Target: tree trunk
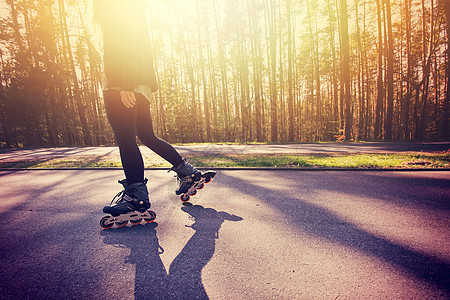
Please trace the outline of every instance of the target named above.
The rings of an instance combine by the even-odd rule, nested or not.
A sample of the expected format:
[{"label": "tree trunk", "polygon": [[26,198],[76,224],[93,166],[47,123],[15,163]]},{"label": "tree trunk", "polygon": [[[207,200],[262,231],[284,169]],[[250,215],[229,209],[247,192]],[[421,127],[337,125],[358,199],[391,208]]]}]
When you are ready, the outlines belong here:
[{"label": "tree trunk", "polygon": [[336,60],[335,37],[335,13],[332,11],[331,2],[332,1],[328,0],[328,13],[329,17],[330,35],[331,62],[332,63],[331,76],[332,100],[332,120],[335,124],[334,129],[335,133],[338,129],[339,119],[339,101],[337,81],[336,74]]},{"label": "tree trunk", "polygon": [[278,142],[278,134],[277,101],[277,91],[276,68],[276,50],[276,19],[275,0],[270,0],[270,6],[266,4],[267,6],[267,14],[269,33],[269,39],[268,43],[270,50],[270,62],[271,78],[270,91],[271,97],[270,101],[271,121],[271,141],[275,143]]},{"label": "tree trunk", "polygon": [[381,135],[381,126],[383,106],[384,91],[383,86],[383,45],[382,30],[382,26],[380,0],[376,0],[377,10],[378,32],[378,67],[377,90],[377,100],[376,105],[375,126],[374,131],[375,139],[380,139]]},{"label": "tree trunk", "polygon": [[358,100],[359,106],[358,135],[357,139],[361,140],[364,135],[364,114],[365,110],[364,87],[363,64],[363,52],[360,33],[359,20],[358,8],[359,4],[356,0],[355,7],[356,27],[357,29],[356,36],[358,48]]},{"label": "tree trunk", "polygon": [[249,26],[250,30],[251,52],[252,56],[253,78],[254,99],[255,105],[255,118],[256,138],[257,142],[263,142],[262,129],[262,96],[260,90],[261,73],[259,60],[259,53],[258,49],[259,45],[259,40],[257,32],[257,17],[256,6],[252,6],[255,2],[247,0],[247,5],[249,12]]},{"label": "tree trunk", "polygon": [[345,139],[347,140],[351,139],[352,131],[352,123],[353,119],[351,113],[351,101],[350,78],[350,70],[349,65],[350,61],[349,44],[348,21],[347,0],[340,0],[341,8],[341,12],[340,16],[341,22],[342,48],[342,75],[341,73],[344,88],[345,110],[345,130],[344,128]]},{"label": "tree trunk", "polygon": [[413,80],[412,75],[412,65],[411,42],[411,0],[405,0],[405,19],[406,41],[406,51],[407,63],[406,86],[406,94],[403,107],[404,113],[403,112],[404,118],[403,122],[404,124],[404,139],[408,140],[411,139],[410,132],[410,106],[412,94],[412,90],[411,81]]},{"label": "tree trunk", "polygon": [[293,76],[292,72],[293,66],[293,60],[292,37],[292,22],[291,1],[289,0],[287,2],[286,8],[288,32],[287,42],[288,44],[288,111],[289,115],[288,120],[289,127],[288,132],[288,141],[294,141],[294,107],[293,102],[294,104],[293,93]]},{"label": "tree trunk", "polygon": [[[420,117],[416,126],[416,133],[415,137],[418,139],[425,139],[425,128],[427,117],[428,100],[429,86],[429,81],[431,65],[431,55],[433,46],[433,22],[434,24],[433,15],[433,1],[431,1],[431,8],[430,12],[431,16],[430,27],[430,39],[429,43],[427,42],[426,29],[426,22],[425,5],[424,0],[422,0],[423,18],[422,22],[423,26],[422,28],[423,32],[423,64],[422,62],[423,78],[421,84],[423,84],[422,100]],[[428,51],[430,52],[428,56]]]},{"label": "tree trunk", "polygon": [[219,24],[220,20],[218,11],[219,11],[218,5],[216,2],[217,0],[212,1],[214,5],[215,19],[217,36],[219,61],[221,73],[222,89],[223,112],[224,120],[224,140],[228,142],[230,134],[229,123],[230,113],[229,108],[228,89],[227,70],[225,58],[225,53],[221,31],[221,28]]},{"label": "tree trunk", "polygon": [[[366,102],[364,116],[365,114],[364,125],[364,140],[367,140],[369,136],[369,123],[372,124],[371,115],[369,112],[372,112],[371,105],[371,77],[370,75],[367,50],[366,35],[364,35],[363,42],[363,53],[364,69],[366,85],[365,90],[365,96]],[[367,14],[366,9],[366,1],[363,1],[363,7],[364,11],[363,16],[364,16],[363,20],[363,31],[366,32],[366,18]]]},{"label": "tree trunk", "polygon": [[388,41],[387,50],[387,104],[386,111],[385,134],[385,140],[392,140],[393,114],[394,83],[393,80],[394,70],[393,63],[394,65],[393,58],[394,53],[393,44],[392,22],[391,19],[391,9],[390,0],[384,0],[386,4],[386,11],[388,32],[387,37]]},{"label": "tree trunk", "polygon": [[316,109],[316,122],[317,126],[316,127],[318,131],[317,135],[320,141],[323,139],[323,119],[322,104],[321,87],[320,68],[319,45],[319,33],[317,15],[317,11],[314,12],[315,18],[315,31],[313,37],[314,67],[316,99],[315,103]]},{"label": "tree trunk", "polygon": [[77,75],[70,42],[68,28],[66,19],[66,15],[64,3],[64,0],[59,0],[59,6],[61,21],[63,28],[64,35],[66,42],[67,51],[71,72],[73,83],[73,88],[75,101],[82,128],[83,136],[82,140],[84,145],[92,145],[92,140],[88,123],[85,112],[85,108],[82,101],[78,81]]},{"label": "tree trunk", "polygon": [[442,133],[442,137],[448,140],[450,137],[449,119],[450,117],[450,6],[447,0],[441,0],[442,4],[441,6],[444,8],[446,23],[446,35],[447,49],[446,54],[447,52],[446,59],[446,80],[447,78],[446,87],[447,85],[446,95],[444,99],[443,112]]},{"label": "tree trunk", "polygon": [[[197,32],[198,38],[199,52],[199,56],[201,72],[202,81],[203,89],[203,99],[205,119],[206,134],[206,138],[209,143],[211,140],[211,130],[210,113],[210,109],[208,95],[207,89],[208,90],[206,77],[205,66],[205,60],[203,55],[203,51],[201,35],[200,30],[200,15],[199,2],[197,2],[197,27],[198,31]],[[207,33],[209,28],[206,28]]]}]

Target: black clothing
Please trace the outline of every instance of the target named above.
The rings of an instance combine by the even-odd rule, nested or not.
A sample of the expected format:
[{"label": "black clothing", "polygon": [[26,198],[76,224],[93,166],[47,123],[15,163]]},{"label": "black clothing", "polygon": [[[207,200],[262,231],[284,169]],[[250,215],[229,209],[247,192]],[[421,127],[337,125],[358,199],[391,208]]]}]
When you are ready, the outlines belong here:
[{"label": "black clothing", "polygon": [[179,165],[184,161],[178,153],[171,145],[155,136],[153,129],[150,111],[150,104],[142,94],[135,93],[136,99],[136,105],[132,108],[126,108],[121,101],[120,91],[116,90],[109,90],[104,92],[104,96],[105,106],[109,122],[113,129],[120,152],[121,159],[127,181],[130,184],[144,181],[144,163],[139,149],[136,142],[137,135],[141,142],[157,154],[175,166]]}]

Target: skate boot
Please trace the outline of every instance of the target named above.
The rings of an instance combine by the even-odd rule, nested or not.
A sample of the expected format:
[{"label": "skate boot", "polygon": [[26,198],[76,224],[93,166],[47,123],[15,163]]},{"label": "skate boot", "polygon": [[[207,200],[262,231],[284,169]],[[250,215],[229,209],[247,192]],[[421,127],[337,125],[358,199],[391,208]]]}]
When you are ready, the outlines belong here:
[{"label": "skate boot", "polygon": [[176,167],[172,167],[169,171],[174,171],[178,174],[176,176],[177,178],[178,186],[175,193],[180,196],[181,201],[185,202],[189,201],[190,197],[196,195],[197,191],[203,188],[205,183],[209,183],[216,174],[216,171],[207,171],[202,173],[192,166],[191,164],[184,160],[180,165]]},{"label": "skate boot", "polygon": [[118,182],[123,185],[124,190],[118,193],[112,200],[110,205],[103,208],[103,212],[111,215],[109,216],[105,216],[101,219],[100,224],[102,228],[107,229],[111,228],[115,224],[119,227],[123,227],[127,225],[129,220],[134,225],[138,225],[143,220],[148,223],[154,222],[156,215],[153,211],[148,210],[150,206],[147,187],[146,188],[147,178],[142,182],[130,184],[129,185],[125,179]]}]

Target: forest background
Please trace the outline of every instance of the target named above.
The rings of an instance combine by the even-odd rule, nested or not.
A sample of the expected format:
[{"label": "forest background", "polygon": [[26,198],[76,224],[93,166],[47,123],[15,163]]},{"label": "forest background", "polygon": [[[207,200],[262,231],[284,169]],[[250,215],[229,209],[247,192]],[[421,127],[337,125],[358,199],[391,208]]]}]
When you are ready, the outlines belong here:
[{"label": "forest background", "polygon": [[[450,3],[445,0],[162,0],[148,0],[148,15],[159,88],[151,100],[153,120],[156,134],[170,142],[293,142],[349,140],[449,140],[449,39]],[[104,112],[101,89],[101,60],[92,31],[90,0],[0,0],[0,147],[84,145],[114,145],[114,138]]]}]

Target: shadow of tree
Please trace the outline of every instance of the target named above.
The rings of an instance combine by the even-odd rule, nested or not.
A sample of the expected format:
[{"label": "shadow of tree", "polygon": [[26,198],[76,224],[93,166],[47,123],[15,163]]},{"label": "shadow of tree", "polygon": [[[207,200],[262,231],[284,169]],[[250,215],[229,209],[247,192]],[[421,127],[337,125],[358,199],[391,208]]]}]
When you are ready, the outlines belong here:
[{"label": "shadow of tree", "polygon": [[[377,174],[377,182],[374,183],[374,175],[364,173],[365,177],[361,178],[362,182],[356,186],[354,177],[340,175],[336,176],[325,173],[293,173],[292,182],[299,182],[306,181],[315,185],[309,187],[303,186],[305,195],[297,196],[285,191],[279,192],[276,198],[272,197],[273,192],[270,188],[256,184],[254,177],[245,178],[233,176],[235,174],[222,172],[221,179],[230,182],[240,182],[238,189],[240,193],[251,195],[270,205],[275,209],[283,214],[295,228],[313,237],[330,241],[376,258],[436,287],[442,295],[450,295],[450,264],[446,260],[414,250],[383,237],[375,235],[342,218],[333,212],[319,205],[307,201],[308,195],[312,195],[319,190],[338,191],[347,194],[388,201],[405,205],[409,202],[410,207],[419,206],[413,196],[407,189],[415,190],[429,186],[437,186],[448,188],[448,180],[439,181],[426,179],[420,180],[399,175],[395,178],[390,174]],[[444,202],[440,196],[440,190],[433,191],[433,195],[428,195],[428,201],[421,200],[421,205],[430,209],[434,207],[436,211],[448,209],[448,196]],[[391,196],[393,186],[397,187],[398,199],[394,200]]]},{"label": "shadow of tree", "polygon": [[202,282],[201,271],[211,259],[215,251],[215,241],[219,236],[220,227],[226,221],[239,221],[243,218],[224,212],[218,212],[211,208],[205,208],[199,205],[187,205],[181,208],[195,222],[189,227],[196,231],[179,254],[170,265],[169,272],[167,272],[160,257],[165,251],[159,244],[156,231],[158,224],[154,223],[128,228],[120,228],[102,231],[103,243],[131,249],[130,257],[125,258],[125,263],[136,264],[135,287],[135,299],[209,299]]}]

